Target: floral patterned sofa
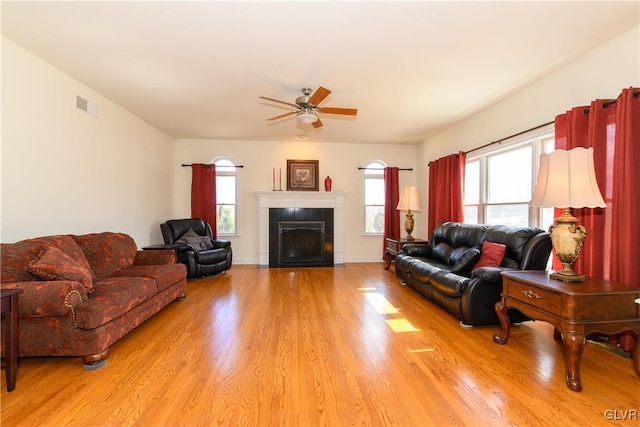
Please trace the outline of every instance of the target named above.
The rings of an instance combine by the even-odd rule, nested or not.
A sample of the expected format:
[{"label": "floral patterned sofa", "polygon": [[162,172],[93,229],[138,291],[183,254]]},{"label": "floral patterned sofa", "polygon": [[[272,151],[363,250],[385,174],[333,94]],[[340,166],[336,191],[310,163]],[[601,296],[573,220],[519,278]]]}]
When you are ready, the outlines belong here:
[{"label": "floral patterned sofa", "polygon": [[19,299],[19,356],[82,356],[85,369],[95,369],[106,364],[110,346],[174,300],[186,297],[186,267],[177,263],[174,251],[160,250],[138,251],[134,240],[126,234],[107,232],[84,235],[59,235],[35,238],[1,245],[1,271],[0,284],[2,288],[20,288],[24,290]]}]

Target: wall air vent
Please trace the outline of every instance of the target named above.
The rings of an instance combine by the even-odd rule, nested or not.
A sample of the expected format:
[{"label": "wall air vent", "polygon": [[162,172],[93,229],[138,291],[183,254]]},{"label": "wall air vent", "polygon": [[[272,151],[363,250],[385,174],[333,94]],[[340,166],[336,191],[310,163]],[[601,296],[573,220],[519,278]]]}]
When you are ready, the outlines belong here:
[{"label": "wall air vent", "polygon": [[94,117],[98,117],[98,109],[97,105],[79,96],[76,96],[76,107],[86,112],[92,116]]}]

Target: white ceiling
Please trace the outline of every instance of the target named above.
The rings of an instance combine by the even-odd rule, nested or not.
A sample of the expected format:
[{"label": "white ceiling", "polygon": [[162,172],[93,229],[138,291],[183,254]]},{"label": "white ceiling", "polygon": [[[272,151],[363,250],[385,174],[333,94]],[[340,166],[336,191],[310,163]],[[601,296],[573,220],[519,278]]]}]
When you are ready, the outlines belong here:
[{"label": "white ceiling", "polygon": [[[173,137],[243,140],[291,140],[303,134],[311,141],[386,143],[418,143],[447,126],[499,100],[589,50],[639,24],[639,1],[499,2],[418,1],[278,2],[211,1],[167,2],[2,2],[2,34]],[[260,95],[292,102],[308,87],[324,86],[333,92],[322,105],[360,109],[356,118],[322,114],[323,128],[315,129],[290,118],[268,123],[266,119],[287,112],[288,107],[257,99]]]}]

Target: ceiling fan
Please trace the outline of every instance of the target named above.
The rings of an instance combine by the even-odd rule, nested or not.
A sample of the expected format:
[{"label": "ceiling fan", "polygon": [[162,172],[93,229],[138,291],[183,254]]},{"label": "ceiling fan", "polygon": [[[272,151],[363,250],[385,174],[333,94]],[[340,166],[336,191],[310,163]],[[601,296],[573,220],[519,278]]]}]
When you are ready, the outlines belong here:
[{"label": "ceiling fan", "polygon": [[357,109],[348,108],[326,107],[320,107],[319,105],[332,91],[320,86],[314,93],[311,88],[302,88],[303,96],[297,98],[295,104],[267,97],[261,96],[258,98],[287,105],[296,109],[296,110],[267,119],[270,121],[279,119],[296,114],[298,121],[306,124],[311,124],[315,129],[324,125],[316,113],[321,113],[356,116]]}]

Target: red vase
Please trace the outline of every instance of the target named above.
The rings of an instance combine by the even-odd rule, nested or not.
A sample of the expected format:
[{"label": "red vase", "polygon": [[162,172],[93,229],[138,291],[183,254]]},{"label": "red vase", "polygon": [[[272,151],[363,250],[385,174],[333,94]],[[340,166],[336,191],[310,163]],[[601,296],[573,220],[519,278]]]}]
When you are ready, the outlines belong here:
[{"label": "red vase", "polygon": [[328,176],[327,176],[324,181],[325,189],[326,192],[330,192],[332,187],[332,181],[330,177]]}]

